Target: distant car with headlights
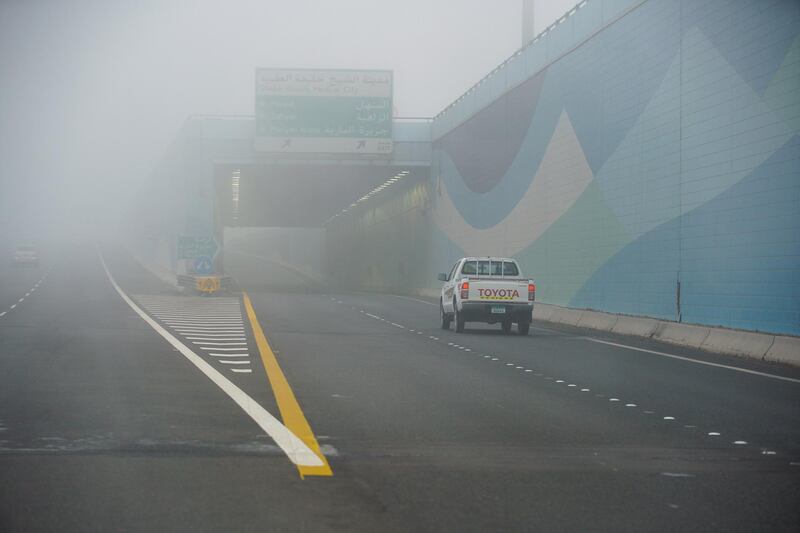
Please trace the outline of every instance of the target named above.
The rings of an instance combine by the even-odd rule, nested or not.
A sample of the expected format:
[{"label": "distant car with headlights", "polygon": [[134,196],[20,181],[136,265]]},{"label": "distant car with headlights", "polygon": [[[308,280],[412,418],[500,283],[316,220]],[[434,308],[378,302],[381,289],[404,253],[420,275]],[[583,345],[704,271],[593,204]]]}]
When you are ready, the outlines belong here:
[{"label": "distant car with headlights", "polygon": [[12,261],[15,265],[27,265],[36,266],[39,262],[39,256],[36,247],[29,245],[20,245],[15,250]]},{"label": "distant car with headlights", "polygon": [[449,273],[440,273],[437,278],[444,283],[441,290],[440,307],[441,329],[449,329],[451,322],[455,322],[455,332],[463,332],[466,322],[500,323],[504,332],[510,332],[513,324],[517,324],[519,334],[528,335],[531,323],[535,299],[535,284],[532,280],[522,277],[518,263],[514,259],[499,257],[466,257],[457,261]]}]

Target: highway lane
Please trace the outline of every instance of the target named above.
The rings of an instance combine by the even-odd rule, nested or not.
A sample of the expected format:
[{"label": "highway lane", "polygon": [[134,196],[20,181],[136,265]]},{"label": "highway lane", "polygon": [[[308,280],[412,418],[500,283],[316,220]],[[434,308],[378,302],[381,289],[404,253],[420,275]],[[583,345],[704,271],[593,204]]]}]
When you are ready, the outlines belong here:
[{"label": "highway lane", "polygon": [[[179,531],[350,530],[353,523],[374,531],[385,522],[360,488],[345,485],[330,493],[300,479],[295,468],[262,430],[209,380],[138,317],[111,287],[92,246],[61,254],[46,283],[16,312],[0,322],[0,531]],[[119,254],[107,254],[110,269],[128,290],[171,297],[176,295]],[[270,412],[279,412],[262,370],[237,377],[237,383]]]},{"label": "highway lane", "polygon": [[[794,529],[798,523],[798,493],[800,445],[800,384],[714,367],[695,364],[587,341],[588,331],[537,329],[531,337],[501,335],[498,328],[476,325],[463,335],[438,329],[437,308],[423,301],[376,294],[328,295],[261,293],[252,295],[267,332],[318,431],[329,436],[340,456],[332,462],[337,475],[359,476],[389,509],[407,509],[410,529],[437,530],[703,530]],[[707,361],[742,364],[737,361],[684,350],[678,353]],[[795,370],[762,365],[758,368],[796,377]],[[645,343],[646,347],[676,352],[675,348]]]},{"label": "highway lane", "polygon": [[35,293],[45,277],[50,265],[49,257],[43,257],[38,265],[17,265],[12,261],[15,245],[3,242],[0,245],[0,287],[0,319],[14,312],[25,300],[30,294]]},{"label": "highway lane", "polygon": [[[0,319],[0,525],[1,531],[279,531],[706,531],[797,530],[800,487],[800,384],[652,355],[586,340],[589,331],[538,325],[531,336],[501,335],[498,328],[475,326],[462,335],[438,329],[437,308],[426,301],[379,294],[320,295],[312,288],[280,293],[259,282],[248,293],[272,350],[333,470],[333,477],[301,477],[282,451],[217,385],[135,314],[111,286],[91,246],[60,253],[48,278],[18,312]],[[243,325],[248,373],[235,373],[206,352],[199,355],[270,413],[281,416],[249,325],[226,299],[209,299],[214,311],[154,280],[124,253],[108,248],[104,256],[119,286],[180,340],[190,342],[181,322],[203,320],[211,315]],[[756,364],[613,336],[609,340],[796,378],[796,370]]]}]

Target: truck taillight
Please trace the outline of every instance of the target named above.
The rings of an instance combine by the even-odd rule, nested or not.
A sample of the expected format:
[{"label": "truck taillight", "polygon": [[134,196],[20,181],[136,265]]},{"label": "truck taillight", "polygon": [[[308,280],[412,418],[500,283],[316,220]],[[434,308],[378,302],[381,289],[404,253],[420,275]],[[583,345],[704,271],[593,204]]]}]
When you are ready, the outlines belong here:
[{"label": "truck taillight", "polygon": [[534,283],[529,283],[528,286],[528,301],[535,301],[535,297],[536,287]]},{"label": "truck taillight", "polygon": [[463,281],[461,285],[461,293],[460,295],[462,300],[467,299],[468,299],[469,295],[469,281]]}]

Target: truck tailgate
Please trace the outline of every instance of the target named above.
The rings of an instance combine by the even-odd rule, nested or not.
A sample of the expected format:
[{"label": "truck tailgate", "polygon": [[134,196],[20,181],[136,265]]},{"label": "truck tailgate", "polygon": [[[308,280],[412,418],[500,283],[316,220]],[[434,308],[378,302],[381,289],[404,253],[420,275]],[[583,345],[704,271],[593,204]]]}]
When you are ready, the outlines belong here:
[{"label": "truck tailgate", "polygon": [[492,302],[515,302],[519,303],[528,302],[528,281],[519,279],[475,278],[470,278],[469,293],[469,300]]}]

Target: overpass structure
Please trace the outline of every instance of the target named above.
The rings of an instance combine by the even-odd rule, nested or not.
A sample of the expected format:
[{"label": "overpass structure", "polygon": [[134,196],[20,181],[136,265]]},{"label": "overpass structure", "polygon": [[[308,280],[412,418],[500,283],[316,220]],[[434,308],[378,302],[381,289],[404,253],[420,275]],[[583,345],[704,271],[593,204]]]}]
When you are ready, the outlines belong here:
[{"label": "overpass structure", "polygon": [[153,173],[126,225],[128,242],[142,262],[167,276],[193,274],[193,265],[181,253],[181,242],[194,239],[204,243],[213,242],[206,253],[215,259],[215,273],[223,274],[222,256],[225,228],[249,227],[322,229],[325,224],[365,198],[374,201],[407,183],[415,183],[428,180],[431,154],[430,119],[395,119],[393,125],[393,151],[389,154],[283,154],[259,151],[254,148],[256,117],[196,116],[187,120]]},{"label": "overpass structure", "polygon": [[131,239],[140,255],[174,273],[182,268],[175,250],[179,235],[221,235],[223,226],[284,226],[318,228],[325,252],[320,273],[343,287],[435,295],[437,274],[463,255],[514,255],[538,282],[540,300],[551,304],[681,322],[794,335],[800,334],[800,5],[793,1],[585,0],[491,72],[430,121],[395,121],[392,155],[269,155],[253,151],[254,119],[246,117],[195,117],[187,122],[153,176],[136,216],[141,222]]}]

